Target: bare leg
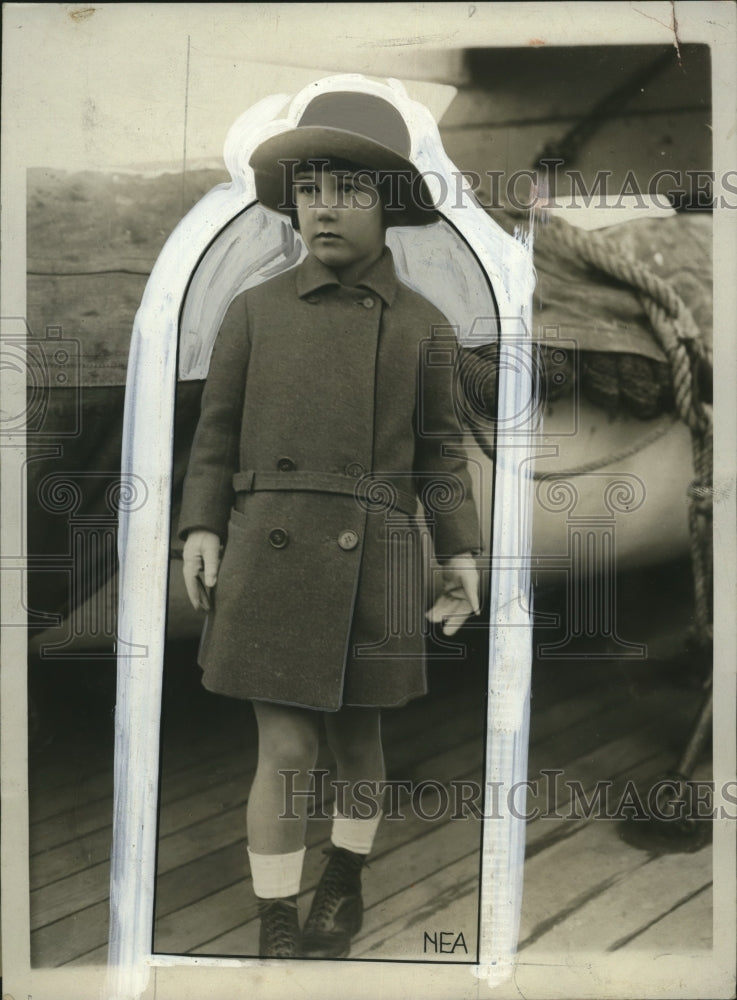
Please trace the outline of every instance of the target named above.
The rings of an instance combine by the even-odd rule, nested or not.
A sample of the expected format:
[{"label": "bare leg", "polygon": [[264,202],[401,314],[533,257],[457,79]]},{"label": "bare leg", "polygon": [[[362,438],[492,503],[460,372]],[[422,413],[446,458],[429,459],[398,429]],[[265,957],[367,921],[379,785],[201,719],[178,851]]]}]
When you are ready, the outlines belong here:
[{"label": "bare leg", "polygon": [[[327,713],[325,717],[328,743],[336,760],[338,780],[348,782],[341,807],[342,815],[351,816],[355,804],[357,816],[366,817],[370,807],[364,802],[358,803],[354,801],[353,792],[356,782],[364,782],[377,785],[385,780],[385,767],[381,736],[381,717],[379,709],[346,706],[336,713]],[[368,786],[360,789],[362,799],[371,798],[379,811],[383,795],[367,794]]]},{"label": "bare leg", "polygon": [[[285,803],[286,782],[279,770],[299,771],[291,780],[294,791],[307,790],[311,784],[310,770],[314,768],[318,752],[320,713],[311,710],[265,702],[253,701],[259,732],[258,765],[248,800],[247,815],[248,842],[250,850],[260,854],[284,854],[297,851],[304,846],[308,800],[299,796]],[[286,812],[285,804],[290,812],[298,815],[296,819],[278,818]]]},{"label": "bare leg", "polygon": [[333,821],[331,839],[333,847],[314,897],[303,933],[303,945],[306,956],[337,958],[349,955],[351,938],[361,929],[363,915],[361,876],[366,856],[371,851],[373,840],[381,818],[381,801],[383,797],[377,786],[385,777],[379,709],[345,707],[338,712],[325,716],[328,741],[336,760],[338,780],[346,784],[343,795],[336,794],[336,815]]}]

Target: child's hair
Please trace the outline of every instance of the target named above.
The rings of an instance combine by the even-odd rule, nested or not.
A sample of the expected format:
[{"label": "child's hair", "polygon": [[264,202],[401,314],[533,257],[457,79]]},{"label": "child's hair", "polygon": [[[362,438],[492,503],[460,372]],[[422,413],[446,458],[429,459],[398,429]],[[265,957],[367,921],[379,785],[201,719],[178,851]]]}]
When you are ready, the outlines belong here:
[{"label": "child's hair", "polygon": [[[412,180],[410,174],[376,170],[359,163],[337,157],[325,157],[315,156],[295,164],[291,173],[292,180],[299,174],[324,169],[337,175],[354,174],[357,190],[368,195],[367,181],[376,190],[384,210],[385,221],[388,225],[388,213],[392,213],[392,225],[401,224],[398,213],[404,213],[406,203],[401,196],[407,193]],[[285,194],[289,208],[289,216],[295,230],[299,230],[296,207],[290,184]]]}]

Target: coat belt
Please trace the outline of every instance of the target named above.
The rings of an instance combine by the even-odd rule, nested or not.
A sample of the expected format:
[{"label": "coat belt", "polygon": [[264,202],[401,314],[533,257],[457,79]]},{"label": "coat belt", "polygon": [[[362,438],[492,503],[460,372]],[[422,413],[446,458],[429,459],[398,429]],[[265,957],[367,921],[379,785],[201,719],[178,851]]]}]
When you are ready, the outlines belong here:
[{"label": "coat belt", "polygon": [[[370,512],[389,511],[397,509],[411,516],[417,514],[417,497],[398,486],[396,477],[389,475],[366,475],[358,479],[342,474],[303,470],[271,473],[248,470],[234,474],[233,485],[236,494],[240,495],[258,491],[299,491],[322,492],[352,496],[358,500],[363,508]],[[241,504],[236,502],[237,509],[241,509]],[[402,477],[403,484],[407,477]]]}]

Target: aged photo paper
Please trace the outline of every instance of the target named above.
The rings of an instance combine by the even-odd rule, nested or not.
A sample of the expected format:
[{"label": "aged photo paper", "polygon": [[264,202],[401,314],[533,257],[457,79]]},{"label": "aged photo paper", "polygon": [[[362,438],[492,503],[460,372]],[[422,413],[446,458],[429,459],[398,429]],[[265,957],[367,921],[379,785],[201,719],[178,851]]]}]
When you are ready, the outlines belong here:
[{"label": "aged photo paper", "polygon": [[[735,473],[737,193],[737,14],[734,3],[6,4],[3,9],[1,350],[2,996],[44,998],[361,996],[514,997],[733,997],[735,991],[737,778],[735,774]],[[453,635],[421,615],[427,686],[383,709],[384,809],[362,872],[363,917],[342,957],[259,958],[261,907],[246,832],[249,792],[262,752],[252,701],[215,693],[201,671],[204,613],[193,611],[183,581],[182,492],[218,328],[227,331],[232,301],[302,266],[310,238],[264,201],[249,159],[262,144],[309,124],[311,101],[345,96],[391,108],[408,135],[405,156],[440,216],[427,226],[403,223],[385,231],[397,279],[445,319],[423,343],[419,369],[448,380],[461,433],[443,442],[443,458],[466,463],[477,513],[481,613],[459,616]],[[285,814],[302,795],[310,814],[297,907],[303,923],[324,881],[342,792],[335,768],[335,729],[326,717],[309,790],[284,782]],[[355,454],[335,480],[310,481],[304,490],[355,490],[362,516],[382,502],[388,511],[378,535],[387,552],[416,517],[399,481],[372,483]],[[267,484],[252,473],[235,488],[268,502],[268,558],[296,550],[283,519],[283,475],[301,474],[301,452],[282,452]],[[415,570],[438,600],[448,569],[431,542],[453,495],[424,496]],[[352,334],[394,307],[386,285],[360,287],[350,304]],[[273,636],[301,629],[300,649],[321,648],[324,620],[307,629],[277,606],[296,572],[274,591]],[[337,520],[329,535],[336,566],[363,553],[360,528]],[[413,585],[408,575],[387,573],[386,622],[402,619]],[[374,389],[336,351],[334,379],[356,386],[349,425]],[[285,390],[261,410],[266,430],[301,403]],[[306,608],[319,591],[318,564],[298,569]],[[312,444],[335,410],[326,405],[309,426]],[[322,286],[303,291],[319,325]],[[418,441],[434,438],[418,403]],[[368,135],[358,115],[350,134]]]}]

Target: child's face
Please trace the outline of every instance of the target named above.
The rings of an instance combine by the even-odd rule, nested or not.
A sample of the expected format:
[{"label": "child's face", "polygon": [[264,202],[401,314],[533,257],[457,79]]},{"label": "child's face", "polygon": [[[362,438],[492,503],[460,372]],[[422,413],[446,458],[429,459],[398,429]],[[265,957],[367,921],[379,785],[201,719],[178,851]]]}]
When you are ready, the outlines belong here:
[{"label": "child's face", "polygon": [[300,233],[310,251],[324,264],[334,270],[344,284],[355,284],[362,275],[382,254],[385,243],[384,209],[377,188],[364,173],[354,174],[325,167],[301,170],[295,175],[294,194]]}]

